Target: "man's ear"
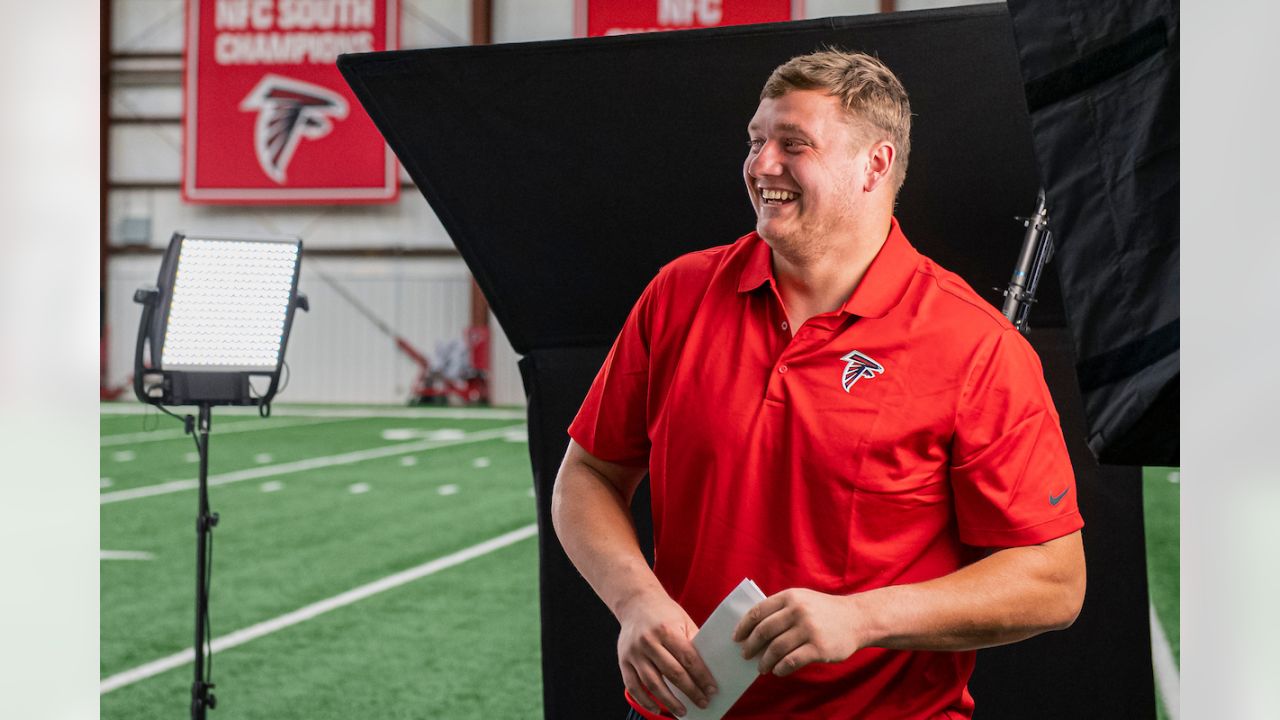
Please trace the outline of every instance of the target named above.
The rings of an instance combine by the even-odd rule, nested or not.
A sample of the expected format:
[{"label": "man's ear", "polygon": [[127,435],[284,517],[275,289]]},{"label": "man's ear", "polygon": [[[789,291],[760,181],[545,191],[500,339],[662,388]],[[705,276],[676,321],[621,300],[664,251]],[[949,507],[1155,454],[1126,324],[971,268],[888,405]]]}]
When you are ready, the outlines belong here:
[{"label": "man's ear", "polygon": [[875,143],[869,148],[864,181],[864,192],[871,193],[887,181],[893,167],[893,162],[896,156],[896,149],[890,141],[882,140]]}]

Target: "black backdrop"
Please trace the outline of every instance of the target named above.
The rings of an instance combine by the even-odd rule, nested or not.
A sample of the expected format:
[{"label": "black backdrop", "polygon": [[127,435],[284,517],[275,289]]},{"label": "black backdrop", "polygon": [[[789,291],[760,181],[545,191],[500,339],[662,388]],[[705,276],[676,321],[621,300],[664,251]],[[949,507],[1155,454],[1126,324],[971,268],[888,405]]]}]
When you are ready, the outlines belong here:
[{"label": "black backdrop", "polygon": [[[529,400],[530,448],[538,506],[545,717],[558,719],[621,717],[625,709],[614,654],[617,624],[568,562],[550,526],[549,503],[554,476],[568,440],[565,430],[629,308],[658,267],[683,252],[729,242],[754,226],[740,177],[747,125],[768,71],[788,58],[828,44],[876,53],[899,74],[913,101],[913,158],[896,214],[912,243],[997,303],[1017,253],[1023,228],[1012,218],[1030,213],[1039,184],[1010,18],[1002,5],[609,38],[345,55],[338,66],[456,243],[517,352]],[[1138,471],[1099,467],[1088,450],[1058,286],[1049,273],[1033,318],[1040,329],[1033,337],[1061,414],[1078,478],[1090,575],[1085,610],[1073,629],[981,654],[972,688],[983,718],[1150,718],[1153,704]],[[633,511],[643,539],[650,536],[646,493],[640,495]]]},{"label": "black backdrop", "polygon": [[1067,293],[1066,311],[1086,410],[1089,446],[1106,463],[1178,465],[1179,448],[1180,317],[1179,294],[1179,17],[1177,0],[1127,0],[1123,2],[1074,3],[1067,0],[1010,0],[1037,160],[1046,190],[1057,251],[1053,266]]}]

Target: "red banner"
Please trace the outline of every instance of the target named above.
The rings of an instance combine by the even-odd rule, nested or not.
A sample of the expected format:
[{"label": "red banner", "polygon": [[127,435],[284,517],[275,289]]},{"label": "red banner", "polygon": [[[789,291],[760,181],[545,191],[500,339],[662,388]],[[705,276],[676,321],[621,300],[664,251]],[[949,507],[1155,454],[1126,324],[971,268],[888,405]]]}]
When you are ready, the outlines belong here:
[{"label": "red banner", "polygon": [[591,37],[646,32],[677,30],[793,20],[804,18],[803,0],[577,0],[575,8],[575,32],[578,37]]},{"label": "red banner", "polygon": [[194,203],[264,203],[279,204],[391,202],[398,197],[399,181],[395,157],[335,66],[338,54],[396,49],[399,45],[399,6],[397,0],[188,0],[184,84],[184,137],[182,197]]}]

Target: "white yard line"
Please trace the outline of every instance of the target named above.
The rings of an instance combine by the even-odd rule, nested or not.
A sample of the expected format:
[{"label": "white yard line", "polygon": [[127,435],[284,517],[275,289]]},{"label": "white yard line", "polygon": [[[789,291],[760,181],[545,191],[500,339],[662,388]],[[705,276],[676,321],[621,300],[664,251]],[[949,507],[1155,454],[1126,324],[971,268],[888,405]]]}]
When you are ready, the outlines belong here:
[{"label": "white yard line", "polygon": [[[329,408],[325,407],[292,407],[272,406],[272,417],[360,418],[394,418],[485,419],[526,420],[528,415],[524,409],[444,407]],[[100,415],[140,415],[159,411],[140,403],[108,403],[100,405]],[[257,416],[257,407],[218,407],[215,416]]]},{"label": "white yard line", "polygon": [[100,560],[154,560],[154,554],[148,552],[138,551],[120,551],[100,550]]},{"label": "white yard line", "polygon": [[[207,479],[210,487],[238,482],[361,462],[375,459],[420,452],[457,445],[473,443],[502,437],[521,425],[496,428],[470,433],[463,438],[452,440],[426,440],[396,444],[382,447],[252,468],[212,475]],[[153,485],[110,492],[100,493],[100,504],[119,502],[194,489],[198,487],[198,479],[181,479]]]},{"label": "white yard line", "polygon": [[[536,524],[531,524],[454,553],[358,587],[283,615],[214,639],[211,644],[213,653],[221,652],[372,596],[482,556],[536,535]],[[194,662],[195,652],[193,647],[101,680],[100,695],[181,666]]]},{"label": "white yard line", "polygon": [[[284,420],[265,422],[261,420],[236,422],[223,425],[215,424],[212,428],[212,434],[220,435],[250,431],[279,429],[283,428],[345,421],[347,418],[320,418],[318,419]],[[169,428],[162,430],[145,431],[104,436],[100,437],[100,446],[105,447],[175,439],[186,437],[184,430],[180,428]]]},{"label": "white yard line", "polygon": [[1153,671],[1157,690],[1165,707],[1166,714],[1170,720],[1180,720],[1180,673],[1172,653],[1171,647],[1153,605],[1149,604],[1152,646]]}]

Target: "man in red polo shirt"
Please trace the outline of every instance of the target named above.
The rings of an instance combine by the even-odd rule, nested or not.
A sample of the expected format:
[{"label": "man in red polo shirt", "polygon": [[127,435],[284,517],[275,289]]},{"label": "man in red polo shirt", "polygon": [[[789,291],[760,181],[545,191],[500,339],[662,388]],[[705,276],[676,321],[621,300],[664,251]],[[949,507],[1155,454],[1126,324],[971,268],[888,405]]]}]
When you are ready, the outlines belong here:
[{"label": "man in red polo shirt", "polygon": [[[758,217],[756,230],[731,244],[683,256],[663,268],[638,300],[572,425],[570,446],[556,481],[552,506],[556,531],[573,562],[620,622],[619,667],[635,717],[687,712],[662,679],[703,707],[716,683],[690,641],[699,625],[743,578],[753,578],[769,597],[751,610],[734,631],[746,657],[757,658],[761,673],[727,718],[966,718],[975,705],[966,688],[977,650],[1071,625],[1082,603],[1085,577],[1072,469],[1038,359],[1022,336],[964,282],[913,249],[892,214],[909,153],[910,107],[895,75],[874,57],[828,50],[793,59],[773,71],[749,126],[744,178]],[[655,561],[651,570],[641,553],[627,507],[646,470],[651,479]]]}]

